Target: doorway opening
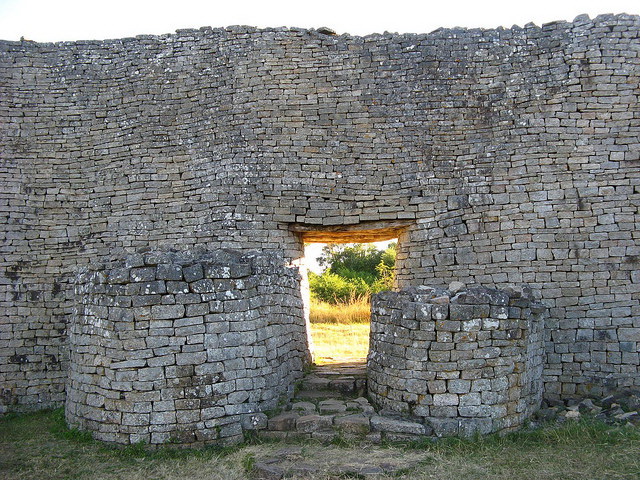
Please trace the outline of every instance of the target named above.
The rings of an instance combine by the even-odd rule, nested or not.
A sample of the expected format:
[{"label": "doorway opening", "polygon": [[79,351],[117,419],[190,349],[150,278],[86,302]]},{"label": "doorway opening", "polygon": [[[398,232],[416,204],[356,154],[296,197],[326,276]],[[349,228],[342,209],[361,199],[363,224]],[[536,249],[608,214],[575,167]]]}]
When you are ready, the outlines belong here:
[{"label": "doorway opening", "polygon": [[370,322],[370,302],[372,294],[393,289],[395,281],[395,257],[398,238],[406,228],[406,224],[380,225],[376,222],[376,228],[359,225],[348,228],[331,227],[320,231],[317,227],[298,226],[301,236],[305,246],[306,286],[304,294],[308,315],[308,336],[313,361],[317,365],[365,363],[369,350]]},{"label": "doorway opening", "polygon": [[309,325],[313,348],[312,355],[316,364],[350,363],[365,362],[369,348],[370,320],[370,303],[372,294],[393,288],[397,239],[387,241],[371,243],[325,244],[306,244],[305,249],[305,257],[307,261],[309,288]]}]

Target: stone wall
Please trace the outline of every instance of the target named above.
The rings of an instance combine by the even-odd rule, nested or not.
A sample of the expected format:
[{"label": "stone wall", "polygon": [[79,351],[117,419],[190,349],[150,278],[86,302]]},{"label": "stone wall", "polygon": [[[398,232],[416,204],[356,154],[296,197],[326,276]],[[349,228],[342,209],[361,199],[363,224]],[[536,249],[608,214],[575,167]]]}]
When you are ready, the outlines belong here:
[{"label": "stone wall", "polygon": [[580,395],[640,384],[638,349],[640,338],[640,241],[638,233],[640,193],[639,17],[622,15],[492,30],[441,29],[429,34],[329,36],[313,30],[248,28],[183,30],[171,35],[48,44],[0,41],[0,236],[0,410],[60,406],[68,370],[68,323],[72,313],[73,279],[78,268],[145,248],[230,248],[280,253],[289,262],[302,258],[302,235],[352,228],[388,231],[401,225],[398,259],[398,287],[446,286],[455,280],[492,287],[528,282],[551,310],[546,329],[545,393],[552,396]]},{"label": "stone wall", "polygon": [[196,254],[153,252],[130,255],[123,261],[106,265],[92,265],[77,277],[77,310],[71,321],[70,341],[71,353],[70,372],[67,388],[66,417],[70,425],[91,431],[97,439],[124,444],[143,442],[147,444],[233,442],[242,439],[243,418],[275,406],[293,393],[293,382],[301,377],[303,364],[309,360],[297,269],[284,267],[281,258],[259,255],[245,255],[229,250]]},{"label": "stone wall", "polygon": [[372,303],[370,354],[368,360],[368,387],[371,400],[377,407],[420,418],[428,424],[438,436],[484,434],[518,427],[539,408],[542,398],[542,372],[544,356],[543,337],[545,307],[534,300],[528,287],[503,291],[479,287],[463,288],[456,291],[425,287],[398,292],[384,292],[375,296]]}]

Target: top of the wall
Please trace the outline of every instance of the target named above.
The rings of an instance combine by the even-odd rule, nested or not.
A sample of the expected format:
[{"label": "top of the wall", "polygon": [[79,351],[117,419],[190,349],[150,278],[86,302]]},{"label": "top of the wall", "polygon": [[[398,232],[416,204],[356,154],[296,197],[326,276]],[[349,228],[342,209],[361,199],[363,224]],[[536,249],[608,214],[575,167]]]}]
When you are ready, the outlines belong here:
[{"label": "top of the wall", "polygon": [[452,28],[439,28],[429,33],[395,33],[391,32],[377,33],[364,36],[351,35],[347,33],[339,35],[331,33],[327,28],[309,29],[294,27],[260,28],[242,25],[214,28],[208,26],[190,29],[180,29],[171,34],[153,35],[140,35],[116,39],[64,41],[60,42],[37,42],[26,39],[18,41],[0,40],[0,45],[47,46],[63,47],[68,46],[96,46],[127,43],[133,41],[168,42],[176,40],[193,40],[200,38],[234,35],[304,35],[322,38],[329,41],[395,39],[402,40],[433,38],[456,38],[468,36],[486,36],[507,37],[524,32],[539,32],[563,30],[570,30],[583,27],[609,27],[622,22],[640,24],[640,15],[620,14],[604,14],[592,19],[586,14],[577,16],[572,22],[566,21],[555,21],[538,26],[530,22],[523,27],[515,25],[510,28],[498,27],[494,29],[456,27]]}]

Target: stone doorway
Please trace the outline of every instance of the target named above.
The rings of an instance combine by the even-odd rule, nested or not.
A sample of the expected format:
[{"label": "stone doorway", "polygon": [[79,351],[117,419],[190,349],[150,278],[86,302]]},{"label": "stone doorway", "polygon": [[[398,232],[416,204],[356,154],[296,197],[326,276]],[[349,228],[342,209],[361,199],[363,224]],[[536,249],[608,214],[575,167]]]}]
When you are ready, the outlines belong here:
[{"label": "stone doorway", "polygon": [[385,249],[389,241],[397,242],[410,223],[394,221],[392,222],[372,222],[348,226],[324,226],[295,225],[290,228],[297,233],[305,246],[305,257],[303,263],[303,289],[302,296],[305,302],[309,343],[314,363],[321,365],[326,364],[361,364],[364,369],[369,348],[370,304],[368,296],[356,295],[352,298],[343,298],[335,305],[317,298],[312,298],[309,286],[309,280],[318,282],[318,271],[313,272],[316,257],[322,252],[321,245],[332,244],[361,244],[361,247],[346,246],[347,249],[359,249],[364,253],[370,245],[377,249]]}]

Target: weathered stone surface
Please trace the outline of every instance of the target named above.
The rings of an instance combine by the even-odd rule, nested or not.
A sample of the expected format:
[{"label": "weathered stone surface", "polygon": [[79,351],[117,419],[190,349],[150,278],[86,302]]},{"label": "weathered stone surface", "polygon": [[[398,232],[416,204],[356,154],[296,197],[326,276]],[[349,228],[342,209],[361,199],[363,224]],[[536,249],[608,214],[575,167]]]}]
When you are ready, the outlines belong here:
[{"label": "weathered stone surface", "polygon": [[291,412],[286,412],[288,413],[283,413],[269,419],[268,426],[269,430],[274,431],[296,431],[296,423],[300,416],[299,414]]},{"label": "weathered stone surface", "polygon": [[244,430],[261,430],[267,428],[268,424],[268,420],[267,416],[263,413],[257,413],[253,414],[249,414],[244,416],[242,420],[242,426]]},{"label": "weathered stone surface", "polygon": [[361,414],[355,414],[351,415],[341,416],[335,418],[334,423],[337,429],[345,433],[357,435],[364,435],[370,432],[370,421],[369,417]]},{"label": "weathered stone surface", "polygon": [[[532,296],[477,287],[461,288],[455,293],[433,291],[433,298],[423,288],[374,296],[372,303],[371,349],[375,354],[369,356],[369,394],[373,403],[390,411],[422,418],[426,424],[433,424],[437,435],[484,433],[517,426],[537,410],[542,399],[542,388],[544,309],[534,312],[530,305],[535,304]],[[432,311],[448,304],[448,309],[441,309],[437,317],[421,319],[421,329],[406,328],[395,320],[406,312]],[[390,433],[415,435],[428,432],[429,428],[419,424],[412,430],[389,430]],[[395,422],[373,416],[372,427],[384,431],[385,421],[390,429]],[[504,318],[476,318],[479,313],[504,314]],[[435,336],[425,337],[421,336],[428,321]],[[435,304],[429,302],[453,295],[450,302]],[[417,367],[425,380],[415,379]],[[411,345],[398,354],[397,347]],[[511,308],[512,300],[521,306]],[[508,412],[519,412],[510,417]]]},{"label": "weathered stone surface", "polygon": [[[303,337],[302,301],[296,283],[299,279],[296,269],[283,266],[281,258],[252,254],[250,261],[260,264],[260,272],[232,285],[228,278],[234,264],[221,265],[218,270],[224,277],[202,279],[203,263],[209,267],[220,258],[245,264],[249,259],[226,250],[222,256],[215,252],[183,253],[167,252],[146,252],[143,258],[147,264],[158,264],[155,283],[165,278],[182,279],[183,264],[190,265],[184,280],[168,280],[187,286],[158,295],[150,285],[148,267],[140,267],[137,257],[117,262],[113,268],[124,291],[110,291],[102,288],[104,279],[114,277],[106,265],[91,266],[96,270],[78,290],[77,302],[81,307],[70,325],[72,358],[67,395],[67,419],[72,425],[91,428],[99,438],[112,438],[125,443],[143,440],[152,443],[169,441],[166,435],[148,435],[150,426],[172,433],[171,438],[182,443],[235,443],[242,440],[242,430],[262,430],[269,426],[263,410],[276,406],[279,396],[287,395],[294,381],[302,377],[301,367],[306,359],[306,343]],[[137,307],[129,315],[124,307],[112,306],[116,297],[120,303],[128,291],[134,297],[152,297],[154,305]],[[184,291],[194,290],[193,285],[204,280],[210,281],[206,294],[221,295],[211,315],[211,300],[202,294],[184,295]],[[270,325],[259,324],[256,319],[261,316],[271,318]],[[108,400],[118,397],[125,391],[127,402]],[[277,295],[282,304],[276,305],[266,299]],[[108,350],[102,347],[105,337],[110,341]],[[290,430],[295,431],[295,419],[291,421]],[[270,355],[279,350],[281,357]]]},{"label": "weathered stone surface", "polygon": [[321,415],[306,415],[299,417],[296,421],[296,430],[300,432],[307,433],[311,433],[323,429],[327,429],[331,427],[333,423],[333,416]]},{"label": "weathered stone surface", "polygon": [[[433,299],[431,311],[408,310],[397,318],[404,329],[436,333],[429,319],[446,321],[450,306],[471,305],[476,315],[448,333],[476,332],[485,363],[467,373],[481,379],[484,369],[505,370],[484,342],[522,341],[526,331],[503,323],[544,309],[524,291],[489,298],[480,291],[453,300],[444,287],[457,280],[466,285],[504,286],[529,282],[551,309],[544,337],[546,348],[543,380],[546,397],[564,398],[640,386],[637,77],[638,16],[580,17],[573,21],[497,30],[439,30],[426,35],[333,36],[302,29],[239,28],[181,31],[173,35],[57,44],[0,41],[3,253],[0,255],[0,332],[1,409],[61,406],[71,370],[69,314],[75,308],[85,311],[88,330],[108,328],[120,315],[113,307],[134,309],[136,328],[116,336],[147,329],[145,322],[183,318],[154,319],[148,307],[209,303],[209,315],[246,316],[244,326],[273,317],[283,326],[297,280],[288,276],[276,292],[253,278],[271,267],[221,249],[238,248],[245,253],[265,250],[282,255],[282,265],[301,258],[304,239],[399,238],[397,280],[399,290],[426,283],[438,285],[415,294]],[[242,362],[211,346],[206,356],[234,372],[254,368],[267,354],[238,353]],[[261,346],[297,372],[304,347],[284,347],[268,333]],[[165,362],[169,355],[190,354],[199,333],[185,335],[180,351],[158,351]],[[193,271],[189,255],[205,247],[219,252]],[[74,289],[103,296],[104,304],[74,304]],[[256,387],[271,403],[281,392],[276,383]],[[129,279],[111,268],[126,251]],[[216,319],[208,334],[239,331]],[[174,261],[158,248],[172,247],[187,255]],[[462,363],[467,350],[450,352],[449,361]],[[477,330],[476,319],[493,321],[494,329]],[[166,339],[173,325],[149,327]],[[302,323],[284,336],[304,337]],[[419,401],[415,391],[407,391],[407,404]],[[445,370],[435,372],[439,380],[454,378]],[[184,279],[191,293],[177,292]],[[268,316],[247,313],[266,307]],[[405,345],[393,345],[398,360]]]},{"label": "weathered stone surface", "polygon": [[345,412],[347,408],[345,402],[340,400],[334,400],[330,399],[328,400],[324,400],[319,403],[318,407],[320,414],[324,414],[339,413]]},{"label": "weathered stone surface", "polygon": [[259,480],[279,480],[283,478],[285,474],[285,470],[279,466],[272,463],[260,462],[256,462],[253,467],[252,478]]},{"label": "weathered stone surface", "polygon": [[419,423],[394,419],[377,415],[372,417],[371,418],[371,425],[373,429],[384,432],[405,433],[417,435],[425,435],[427,432],[425,426]]},{"label": "weathered stone surface", "polygon": [[291,405],[291,407],[294,412],[298,411],[304,414],[311,414],[316,413],[316,407],[314,403],[308,402],[302,401],[304,402],[296,402]]}]

